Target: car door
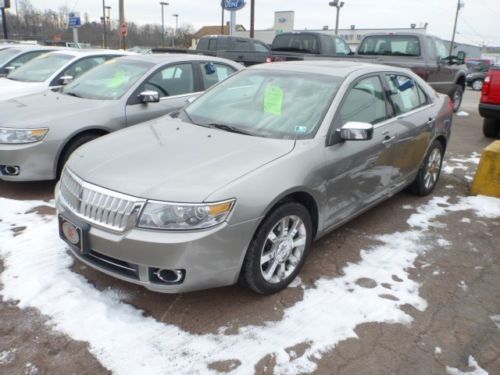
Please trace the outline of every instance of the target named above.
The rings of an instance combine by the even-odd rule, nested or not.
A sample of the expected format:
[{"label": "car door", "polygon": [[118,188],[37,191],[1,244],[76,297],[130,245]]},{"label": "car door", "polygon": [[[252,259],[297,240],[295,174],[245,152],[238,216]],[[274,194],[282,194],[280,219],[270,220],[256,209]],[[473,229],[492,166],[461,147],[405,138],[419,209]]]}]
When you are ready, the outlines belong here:
[{"label": "car door", "polygon": [[[194,72],[194,63],[186,62],[181,63],[171,64],[165,65],[158,69],[143,81],[127,101],[125,112],[128,126],[153,119],[177,110],[183,107],[188,99],[199,94],[202,90],[201,85]],[[161,100],[157,103],[142,103],[139,99],[139,94],[144,91],[157,91]]]},{"label": "car door", "polygon": [[[456,70],[456,66],[450,65],[447,59],[449,56],[449,49],[447,49],[445,45],[440,39],[432,37],[427,37],[431,44],[434,44],[434,47],[437,54],[436,64],[437,64],[436,68],[430,75],[428,81],[435,90],[442,93],[450,93],[454,88],[454,83]],[[432,48],[432,45],[427,48]]]},{"label": "car door", "polygon": [[[327,228],[345,221],[355,213],[371,205],[387,195],[393,173],[393,151],[392,147],[396,134],[391,116],[391,110],[380,75],[371,75],[360,79],[352,85],[345,95],[341,104],[337,110],[326,150],[325,176],[328,205],[327,214],[325,220]],[[337,131],[348,122],[360,122],[373,124],[374,130],[372,139],[361,141],[341,141]]]},{"label": "car door", "polygon": [[392,106],[393,106],[395,117],[393,126],[396,132],[396,138],[394,142],[394,173],[391,190],[399,190],[413,180],[432,138],[433,130],[435,124],[434,109],[430,98],[420,86],[411,77],[404,74],[397,73],[384,75],[384,79]]}]

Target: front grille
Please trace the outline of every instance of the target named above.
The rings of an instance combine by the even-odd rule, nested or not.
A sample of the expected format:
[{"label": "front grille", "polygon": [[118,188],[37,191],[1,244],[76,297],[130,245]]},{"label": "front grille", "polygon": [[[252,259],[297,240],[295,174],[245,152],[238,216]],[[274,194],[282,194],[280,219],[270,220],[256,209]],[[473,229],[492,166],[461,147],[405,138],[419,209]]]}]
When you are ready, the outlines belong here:
[{"label": "front grille", "polygon": [[132,197],[90,184],[82,180],[67,169],[65,169],[61,179],[59,197],[62,203],[76,215],[81,218],[91,223],[99,225],[113,230],[122,232],[134,226],[137,220],[137,217],[145,202],[145,200]]}]

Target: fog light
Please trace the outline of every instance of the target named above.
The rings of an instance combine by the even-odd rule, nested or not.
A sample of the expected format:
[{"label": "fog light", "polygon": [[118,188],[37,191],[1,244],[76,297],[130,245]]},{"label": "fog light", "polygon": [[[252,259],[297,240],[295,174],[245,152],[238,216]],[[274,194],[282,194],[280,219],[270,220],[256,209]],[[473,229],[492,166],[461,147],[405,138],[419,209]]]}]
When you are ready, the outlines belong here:
[{"label": "fog light", "polygon": [[154,283],[169,284],[179,284],[183,282],[185,275],[185,270],[175,269],[177,270],[162,269],[154,268],[150,268],[150,281]]}]

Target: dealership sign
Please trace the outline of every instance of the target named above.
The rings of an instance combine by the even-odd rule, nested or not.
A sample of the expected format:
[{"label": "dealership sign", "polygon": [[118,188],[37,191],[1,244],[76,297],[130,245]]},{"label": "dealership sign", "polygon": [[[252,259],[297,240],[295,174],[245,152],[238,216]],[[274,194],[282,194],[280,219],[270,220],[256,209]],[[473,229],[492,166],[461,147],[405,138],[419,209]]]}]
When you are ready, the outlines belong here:
[{"label": "dealership sign", "polygon": [[245,0],[223,0],[221,5],[225,10],[232,11],[237,11],[241,9],[246,5]]}]

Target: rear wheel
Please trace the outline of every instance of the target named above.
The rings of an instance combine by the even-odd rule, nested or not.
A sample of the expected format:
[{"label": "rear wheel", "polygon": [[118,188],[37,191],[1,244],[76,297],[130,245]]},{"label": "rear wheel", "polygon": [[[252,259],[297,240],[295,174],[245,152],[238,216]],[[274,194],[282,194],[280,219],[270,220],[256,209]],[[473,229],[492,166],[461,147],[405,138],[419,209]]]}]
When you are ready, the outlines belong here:
[{"label": "rear wheel", "polygon": [[483,87],[484,81],[481,79],[477,79],[473,81],[471,87],[472,85],[472,89],[476,91],[481,91]]},{"label": "rear wheel", "polygon": [[295,202],[288,202],[278,207],[266,217],[252,239],[245,258],[240,277],[241,283],[259,294],[269,294],[277,292],[287,287],[300,271],[304,263],[312,241],[312,225],[309,213],[305,207]]},{"label": "rear wheel", "polygon": [[463,96],[463,88],[460,84],[456,84],[454,89],[450,96],[451,99],[453,104],[453,111],[456,112],[459,110],[462,102]]},{"label": "rear wheel", "polygon": [[485,118],[483,121],[483,133],[485,137],[492,138],[500,138],[500,121],[498,121],[494,119],[489,118]]},{"label": "rear wheel", "polygon": [[57,173],[57,179],[59,179],[61,175],[63,169],[66,163],[73,152],[78,148],[84,144],[89,142],[99,137],[99,135],[95,134],[87,134],[79,137],[70,142],[65,148],[62,153],[59,159]]},{"label": "rear wheel", "polygon": [[423,162],[420,168],[416,178],[411,187],[411,191],[416,195],[423,196],[430,194],[437,184],[440,174],[444,152],[442,144],[436,140],[431,146],[426,157]]}]

